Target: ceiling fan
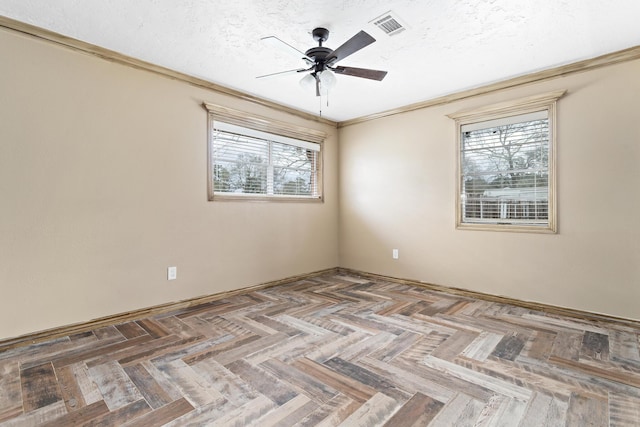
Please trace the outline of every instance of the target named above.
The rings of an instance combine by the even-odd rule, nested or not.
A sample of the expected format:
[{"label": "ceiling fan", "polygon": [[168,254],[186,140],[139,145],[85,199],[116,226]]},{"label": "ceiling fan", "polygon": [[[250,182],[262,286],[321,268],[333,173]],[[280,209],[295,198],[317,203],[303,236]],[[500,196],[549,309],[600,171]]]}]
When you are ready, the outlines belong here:
[{"label": "ceiling fan", "polygon": [[336,82],[335,74],[339,74],[381,81],[388,72],[369,69],[350,67],[336,66],[336,63],[376,41],[373,37],[364,31],[358,33],[335,50],[322,46],[329,36],[329,31],[325,28],[315,28],[312,32],[313,39],[318,42],[319,46],[311,48],[303,52],[274,36],[263,37],[262,40],[305,61],[308,67],[280,72],[260,76],[256,78],[264,78],[278,75],[310,72],[300,82],[302,86],[315,86],[316,96],[326,93]]}]

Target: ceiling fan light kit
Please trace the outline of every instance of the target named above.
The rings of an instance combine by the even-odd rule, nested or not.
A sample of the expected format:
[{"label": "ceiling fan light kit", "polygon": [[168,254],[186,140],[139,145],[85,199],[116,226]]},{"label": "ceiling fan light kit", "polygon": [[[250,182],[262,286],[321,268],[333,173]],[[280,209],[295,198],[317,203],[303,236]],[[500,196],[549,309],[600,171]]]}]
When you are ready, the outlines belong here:
[{"label": "ceiling fan light kit", "polygon": [[329,29],[318,27],[312,31],[312,38],[318,42],[318,46],[309,49],[303,52],[274,36],[263,37],[262,40],[281,49],[301,59],[307,63],[308,68],[304,68],[274,73],[257,77],[262,78],[291,73],[309,73],[301,79],[300,84],[303,88],[310,90],[315,87],[316,96],[327,95],[330,89],[334,87],[337,81],[335,74],[339,74],[381,81],[386,76],[387,72],[383,71],[351,67],[336,66],[336,63],[374,42],[374,38],[364,31],[358,33],[334,50],[322,45],[329,38]]},{"label": "ceiling fan light kit", "polygon": [[321,72],[312,73],[305,75],[300,81],[300,85],[307,91],[314,90],[317,84],[321,96],[327,96],[329,91],[336,85],[337,81],[335,73],[328,69]]}]

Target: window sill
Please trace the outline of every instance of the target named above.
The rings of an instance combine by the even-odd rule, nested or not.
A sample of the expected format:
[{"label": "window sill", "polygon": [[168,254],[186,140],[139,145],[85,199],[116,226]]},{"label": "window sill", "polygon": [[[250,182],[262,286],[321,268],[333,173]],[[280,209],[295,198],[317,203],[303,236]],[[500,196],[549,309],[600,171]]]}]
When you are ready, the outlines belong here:
[{"label": "window sill", "polygon": [[306,203],[323,203],[324,201],[322,196],[311,197],[305,196],[260,195],[239,193],[240,194],[215,194],[209,198],[209,202],[216,202],[220,201],[225,202],[238,202],[236,201],[245,202],[283,202]]},{"label": "window sill", "polygon": [[550,234],[557,234],[556,226],[547,224],[541,225],[521,225],[516,223],[512,224],[497,224],[493,223],[489,224],[477,223],[456,223],[456,229],[461,230],[489,231],[498,232],[514,232],[527,233]]}]

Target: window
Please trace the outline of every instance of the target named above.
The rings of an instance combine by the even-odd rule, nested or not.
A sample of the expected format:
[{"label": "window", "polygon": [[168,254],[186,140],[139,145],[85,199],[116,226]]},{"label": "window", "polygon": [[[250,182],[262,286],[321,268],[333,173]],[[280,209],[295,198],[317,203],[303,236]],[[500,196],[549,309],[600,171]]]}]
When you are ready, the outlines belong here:
[{"label": "window", "polygon": [[289,201],[322,200],[321,152],[323,133],[301,128],[255,116],[249,117],[241,113],[221,107],[204,104],[210,111],[209,126],[209,200],[285,200]]},{"label": "window", "polygon": [[498,230],[556,232],[555,211],[554,146],[554,123],[555,101],[565,93],[561,91],[488,107],[469,112],[458,113],[448,116],[456,120],[458,140],[458,155],[456,207],[458,228]]}]

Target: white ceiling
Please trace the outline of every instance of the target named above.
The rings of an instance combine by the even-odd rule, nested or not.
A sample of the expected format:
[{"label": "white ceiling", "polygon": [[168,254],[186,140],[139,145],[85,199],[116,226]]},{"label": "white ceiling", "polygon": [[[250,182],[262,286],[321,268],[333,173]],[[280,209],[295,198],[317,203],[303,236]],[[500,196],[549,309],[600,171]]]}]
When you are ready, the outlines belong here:
[{"label": "white ceiling", "polygon": [[[323,117],[337,121],[343,121],[391,109],[494,82],[640,45],[640,0],[403,0],[317,0],[0,0],[0,14],[137,58],[317,115],[321,105],[314,92],[306,92],[297,84],[302,75],[292,74],[262,80],[255,76],[302,67],[305,63],[260,41],[261,37],[274,35],[303,51],[316,45],[309,32],[320,25],[332,31],[325,46],[335,49],[360,30],[368,31],[378,41],[342,61],[338,65],[386,70],[390,73],[382,82],[337,75],[338,83],[322,106]],[[383,34],[368,22],[390,10],[401,18],[409,29],[392,37]]]}]

